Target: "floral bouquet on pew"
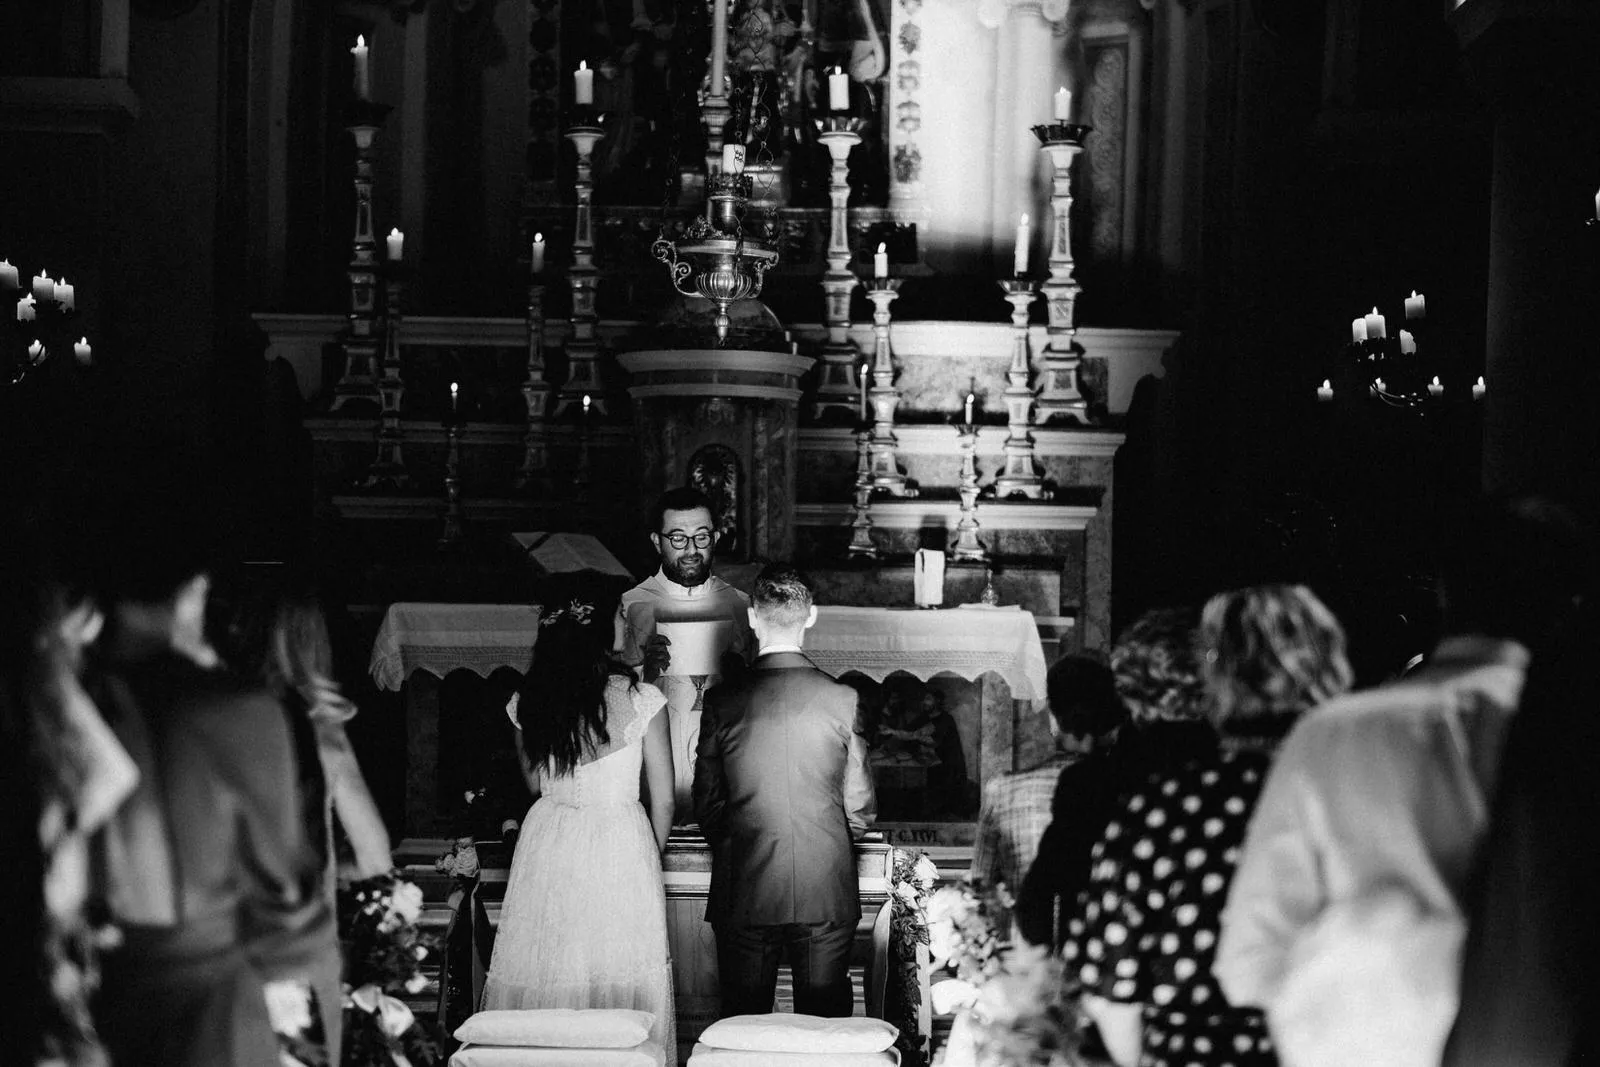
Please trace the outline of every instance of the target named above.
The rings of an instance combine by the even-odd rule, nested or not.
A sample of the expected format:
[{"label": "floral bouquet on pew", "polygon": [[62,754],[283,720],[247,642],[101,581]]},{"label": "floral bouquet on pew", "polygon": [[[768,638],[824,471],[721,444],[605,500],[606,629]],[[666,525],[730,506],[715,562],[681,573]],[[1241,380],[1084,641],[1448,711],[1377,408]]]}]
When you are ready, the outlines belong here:
[{"label": "floral bouquet on pew", "polygon": [[899,1028],[900,1034],[896,1042],[905,1067],[917,1067],[927,1062],[928,1054],[918,1023],[922,1003],[921,968],[917,951],[929,943],[927,908],[939,875],[936,866],[926,853],[895,848],[892,853],[890,877],[891,909],[889,954],[891,975],[886,996],[885,1018]]},{"label": "floral bouquet on pew", "polygon": [[341,1063],[346,1067],[434,1067],[439,1061],[438,1043],[399,997],[403,994],[419,995],[429,983],[420,966],[435,948],[417,928],[424,897],[419,887],[391,873],[356,882],[340,889],[338,896],[338,922],[344,969],[344,1030]]}]

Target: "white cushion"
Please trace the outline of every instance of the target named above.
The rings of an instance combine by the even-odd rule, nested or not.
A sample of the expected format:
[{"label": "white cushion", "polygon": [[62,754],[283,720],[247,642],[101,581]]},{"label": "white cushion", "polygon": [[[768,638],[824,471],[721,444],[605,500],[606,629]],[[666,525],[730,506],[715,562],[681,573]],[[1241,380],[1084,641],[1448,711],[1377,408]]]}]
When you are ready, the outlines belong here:
[{"label": "white cushion", "polygon": [[468,1018],[453,1034],[458,1041],[475,1045],[593,1049],[631,1048],[648,1039],[655,1015],[648,1012],[623,1009],[501,1009],[481,1011]]},{"label": "white cushion", "polygon": [[880,1053],[893,1045],[899,1033],[897,1028],[883,1020],[866,1017],[828,1018],[802,1014],[775,1013],[763,1015],[744,1015],[725,1018],[714,1022],[700,1035],[699,1042],[711,1048],[759,1052],[824,1053]]},{"label": "white cushion", "polygon": [[664,1067],[666,1059],[662,1046],[652,1041],[646,1041],[630,1048],[604,1048],[600,1049],[466,1045],[453,1054],[448,1067]]},{"label": "white cushion", "polygon": [[867,1053],[779,1052],[722,1049],[700,1043],[695,1046],[686,1067],[899,1067],[900,1057],[898,1049]]}]

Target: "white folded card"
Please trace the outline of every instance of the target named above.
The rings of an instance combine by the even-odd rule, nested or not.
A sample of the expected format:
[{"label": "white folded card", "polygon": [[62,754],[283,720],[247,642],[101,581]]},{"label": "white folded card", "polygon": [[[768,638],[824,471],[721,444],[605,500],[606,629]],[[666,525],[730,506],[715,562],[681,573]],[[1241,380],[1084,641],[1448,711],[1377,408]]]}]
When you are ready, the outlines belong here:
[{"label": "white folded card", "polygon": [[731,644],[733,636],[731,623],[725,619],[685,621],[657,621],[656,632],[668,638],[671,661],[667,673],[676,676],[709,675],[721,673],[720,661],[723,653]]},{"label": "white folded card", "polygon": [[918,607],[930,607],[942,605],[944,597],[945,553],[937,550],[918,549],[915,555],[914,584],[914,601]]}]

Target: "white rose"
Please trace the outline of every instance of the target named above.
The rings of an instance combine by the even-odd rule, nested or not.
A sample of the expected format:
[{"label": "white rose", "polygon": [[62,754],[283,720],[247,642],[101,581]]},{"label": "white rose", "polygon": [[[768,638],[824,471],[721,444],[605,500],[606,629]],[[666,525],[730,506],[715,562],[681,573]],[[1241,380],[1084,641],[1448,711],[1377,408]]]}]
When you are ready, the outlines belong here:
[{"label": "white rose", "polygon": [[428,983],[427,977],[423,974],[419,972],[406,981],[405,987],[409,993],[414,995],[423,991],[426,987]]},{"label": "white rose", "polygon": [[263,987],[264,996],[271,1026],[275,1032],[287,1035],[300,1035],[310,1028],[312,1023],[309,988],[294,980],[279,980],[265,983]]},{"label": "white rose", "polygon": [[397,917],[403,924],[414,924],[420,916],[424,899],[422,890],[411,882],[398,882],[393,889],[389,911],[391,915]]}]

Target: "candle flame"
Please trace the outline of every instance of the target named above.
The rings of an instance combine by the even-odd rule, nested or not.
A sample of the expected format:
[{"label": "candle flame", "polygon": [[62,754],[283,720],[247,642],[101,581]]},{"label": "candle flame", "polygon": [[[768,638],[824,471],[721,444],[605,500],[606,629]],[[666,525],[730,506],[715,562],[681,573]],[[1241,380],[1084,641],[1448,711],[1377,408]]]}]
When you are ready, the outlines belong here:
[{"label": "candle flame", "polygon": [[543,243],[544,239],[542,233],[543,232],[537,232],[534,237],[534,243],[536,244]]},{"label": "candle flame", "polygon": [[1378,309],[1374,306],[1369,314],[1374,316],[1378,315]]},{"label": "candle flame", "polygon": [[1321,388],[1331,390],[1331,380],[1327,379],[1324,379]]},{"label": "candle flame", "polygon": [[585,60],[580,60],[580,65],[578,69],[580,71],[585,71],[588,69]]},{"label": "candle flame", "polygon": [[582,406],[585,412],[587,412],[591,405],[591,398],[589,394],[584,394],[582,398]]},{"label": "candle flame", "polygon": [[886,243],[879,242],[881,243],[878,246],[876,251],[879,253],[886,253]]},{"label": "candle flame", "polygon": [[459,390],[459,384],[456,382],[451,382],[450,387],[451,396],[454,400],[458,396]]},{"label": "candle flame", "polygon": [[1411,299],[1416,299],[1420,297],[1417,291],[1413,290],[1410,295]]},{"label": "candle flame", "polygon": [[1029,217],[1028,213],[1024,212],[1020,215],[1019,225],[1024,226],[1029,225]]},{"label": "candle flame", "polygon": [[1441,384],[1438,376],[1437,375],[1432,378],[1431,384],[1437,386]]},{"label": "candle flame", "polygon": [[364,35],[358,35],[356,48],[361,49],[366,48],[366,44],[364,39]]}]

